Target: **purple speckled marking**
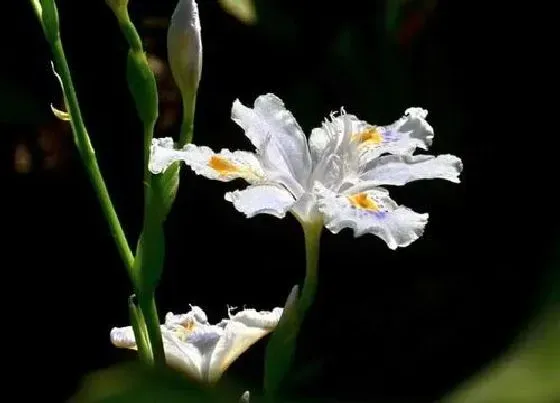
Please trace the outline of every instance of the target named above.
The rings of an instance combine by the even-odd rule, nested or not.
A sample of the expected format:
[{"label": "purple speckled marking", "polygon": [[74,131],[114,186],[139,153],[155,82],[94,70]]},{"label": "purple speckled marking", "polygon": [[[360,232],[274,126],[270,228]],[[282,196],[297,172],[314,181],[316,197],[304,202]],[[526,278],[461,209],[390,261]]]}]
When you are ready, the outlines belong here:
[{"label": "purple speckled marking", "polygon": [[196,330],[188,336],[188,342],[189,342],[195,345],[202,346],[217,342],[220,338],[221,334],[213,329],[205,329],[203,330]]},{"label": "purple speckled marking", "polygon": [[383,128],[380,132],[383,138],[386,142],[392,142],[397,140],[398,138],[398,132],[394,130],[384,129]]},{"label": "purple speckled marking", "polygon": [[365,218],[363,217],[368,216],[374,215],[376,219],[385,219],[387,215],[388,211],[375,211],[364,209],[358,208],[358,213],[361,218]]},{"label": "purple speckled marking", "polygon": [[386,215],[387,215],[387,211],[376,211],[375,213],[374,211],[374,216],[375,214],[376,218],[381,219],[385,219]]}]

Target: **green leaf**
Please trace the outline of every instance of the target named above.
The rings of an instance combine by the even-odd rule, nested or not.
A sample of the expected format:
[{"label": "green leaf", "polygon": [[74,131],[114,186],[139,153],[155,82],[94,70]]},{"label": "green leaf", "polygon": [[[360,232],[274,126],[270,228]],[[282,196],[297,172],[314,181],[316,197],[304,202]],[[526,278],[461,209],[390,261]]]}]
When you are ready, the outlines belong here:
[{"label": "green leaf", "polygon": [[135,301],[135,295],[131,295],[128,300],[129,315],[135,338],[138,350],[139,355],[147,364],[152,362],[151,348],[145,324],[142,318],[142,313]]},{"label": "green leaf", "polygon": [[153,125],[157,118],[158,114],[158,101],[156,80],[153,73],[148,64],[145,54],[139,51],[129,50],[127,62],[127,77],[129,88],[134,100],[138,114],[145,126]]},{"label": "green leaf", "polygon": [[157,196],[157,206],[150,206],[150,208],[157,208],[162,224],[171,209],[171,208],[175,199],[179,184],[180,174],[180,162],[176,162],[170,166],[161,174],[157,175],[153,175],[151,180],[152,192]]},{"label": "green leaf", "polygon": [[54,0],[41,0],[42,11],[41,16],[45,34],[46,39],[53,45],[60,37],[59,26],[59,17],[57,8],[55,4]]},{"label": "green leaf", "polygon": [[297,337],[301,324],[301,316],[298,307],[298,293],[299,289],[297,285],[294,286],[287,299],[282,316],[276,328],[270,337],[266,350],[265,366],[264,385],[265,393],[271,396],[275,396],[282,385],[282,383],[290,369],[293,359],[295,353]]},{"label": "green leaf", "polygon": [[251,25],[257,23],[257,17],[254,2],[253,0],[218,0],[223,9],[230,14],[235,17],[243,23]]},{"label": "green leaf", "polygon": [[176,195],[179,183],[179,163],[175,163],[162,174],[150,176],[148,188],[146,190],[146,208],[144,226],[137,245],[136,257],[134,265],[135,271],[139,277],[139,292],[146,294],[152,293],[159,282],[164,265],[165,245],[165,240],[163,226],[164,221],[170,210]]},{"label": "green leaf", "polygon": [[134,264],[135,273],[137,273],[138,279],[138,292],[147,295],[153,292],[159,282],[163,269],[165,250],[164,235],[162,226],[154,222],[146,227],[139,237]]}]

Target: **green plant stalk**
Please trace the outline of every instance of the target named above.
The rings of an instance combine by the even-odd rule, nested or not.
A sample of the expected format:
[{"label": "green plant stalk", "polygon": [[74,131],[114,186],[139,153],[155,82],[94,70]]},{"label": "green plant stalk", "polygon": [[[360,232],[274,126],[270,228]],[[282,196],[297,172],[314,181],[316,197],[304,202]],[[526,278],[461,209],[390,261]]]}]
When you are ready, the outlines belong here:
[{"label": "green plant stalk", "polygon": [[77,147],[82,160],[95,191],[105,217],[107,221],[121,258],[125,265],[130,277],[134,280],[135,276],[133,269],[134,256],[129,246],[124,232],[120,223],[98,165],[95,154],[85,127],[72,81],[70,71],[64,53],[61,41],[57,40],[52,46],[55,67],[62,80],[65,102],[67,106],[71,121],[71,125],[77,141]]},{"label": "green plant stalk", "polygon": [[303,320],[303,316],[312,304],[316,293],[317,285],[317,272],[320,250],[320,242],[323,226],[322,222],[316,222],[312,223],[302,223],[304,234],[306,258],[306,273],[303,286],[299,300],[297,304],[300,315],[300,320]]},{"label": "green plant stalk", "polygon": [[143,48],[142,41],[135,27],[130,18],[128,13],[128,9],[126,9],[121,13],[116,14],[117,19],[122,32],[126,39],[128,43],[130,48],[135,52],[143,52]]},{"label": "green plant stalk", "polygon": [[[137,281],[134,269],[134,256],[131,250],[111,200],[97,161],[96,156],[84,123],[75,89],[60,37],[60,30],[57,21],[55,26],[57,34],[49,36],[48,32],[45,28],[42,12],[36,0],[31,0],[37,16],[44,29],[46,38],[50,45],[54,61],[55,70],[60,77],[64,99],[70,118],[70,123],[74,136],[75,143],[91,183],[98,199],[121,258],[132,281]],[[140,334],[145,333],[145,327],[138,323],[133,323],[135,333]],[[45,4],[57,13],[56,6],[53,0],[45,0]],[[139,349],[145,353],[149,350],[147,345],[142,345],[143,338],[139,339]]]},{"label": "green plant stalk", "polygon": [[[157,364],[165,364],[165,356],[159,320],[155,300],[155,290],[147,290],[139,289],[136,283],[137,289],[138,301],[138,305],[145,323],[153,357],[153,361]],[[147,119],[142,119],[144,127],[144,187],[145,185],[144,218],[143,231],[148,230],[149,201],[148,194],[152,185],[152,176],[148,169],[151,142],[154,134],[155,124],[155,120]],[[142,42],[140,37],[134,25],[131,20],[127,8],[124,11],[116,14],[120,28],[128,43],[131,51],[140,54],[144,54]],[[141,283],[139,287],[144,287]]]},{"label": "green plant stalk", "polygon": [[179,146],[182,147],[187,144],[191,143],[193,139],[194,123],[196,92],[195,95],[186,100],[183,96],[183,110],[182,121],[181,125],[180,132]]}]

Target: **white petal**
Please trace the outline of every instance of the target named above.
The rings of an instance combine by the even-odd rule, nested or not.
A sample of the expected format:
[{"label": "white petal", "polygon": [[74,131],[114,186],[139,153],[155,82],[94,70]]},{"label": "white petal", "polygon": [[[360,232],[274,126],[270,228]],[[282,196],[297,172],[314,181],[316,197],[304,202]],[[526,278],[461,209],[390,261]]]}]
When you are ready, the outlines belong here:
[{"label": "white petal", "polygon": [[363,164],[383,154],[410,155],[418,148],[425,150],[432,144],[434,133],[433,129],[426,120],[428,112],[424,109],[420,108],[409,108],[405,111],[405,115],[392,124],[387,126],[376,126],[368,125],[360,132],[354,134],[355,141],[358,146],[361,156],[361,160]]},{"label": "white petal", "polygon": [[232,105],[232,119],[245,130],[246,135],[260,152],[264,144],[269,140],[271,146],[267,148],[268,157],[274,164],[278,170],[290,175],[302,185],[306,181],[311,169],[311,161],[305,135],[293,116],[285,107],[284,102],[273,94],[269,93],[258,97],[255,102],[253,110],[245,106],[237,99]]},{"label": "white petal", "polygon": [[459,175],[462,171],[462,163],[461,159],[452,155],[440,155],[436,157],[429,155],[402,156],[396,155],[387,155],[376,159],[366,166],[365,171],[360,176],[360,180],[369,182],[372,185],[403,185],[409,182],[424,179],[444,179],[456,183],[460,182]]},{"label": "white petal", "polygon": [[[188,313],[176,315],[170,312],[166,316],[163,334],[168,335],[164,340],[164,346],[166,346],[165,339],[173,349],[175,366],[191,374],[198,372],[197,378],[206,381],[208,378],[208,370],[211,357],[214,350],[220,338],[224,334],[224,330],[219,326],[209,324],[206,315],[203,310],[196,306],[191,306],[191,310]],[[190,367],[196,364],[195,368]]]},{"label": "white petal", "polygon": [[325,120],[321,128],[317,128],[313,129],[309,140],[309,144],[315,165],[323,158],[328,155],[334,153],[346,159],[353,156],[349,154],[351,150],[349,147],[352,139],[355,134],[360,133],[368,126],[367,122],[358,119],[356,116],[348,114],[342,108],[339,116],[332,112],[329,120]]},{"label": "white petal", "polygon": [[282,314],[282,308],[275,308],[272,312],[262,311],[257,312],[253,309],[248,309],[231,316],[229,320],[224,320],[221,324],[224,328],[224,334],[216,346],[210,362],[209,376],[209,380],[215,380],[244,352],[252,345],[269,333],[274,330]]},{"label": "white petal", "polygon": [[260,184],[250,186],[246,189],[241,191],[234,191],[225,194],[225,199],[233,204],[237,210],[245,214],[249,218],[253,217],[258,214],[270,214],[282,219],[290,207],[294,204],[295,200],[291,193],[281,186],[273,184]]},{"label": "white petal", "polygon": [[310,152],[314,165],[318,163],[333,139],[333,137],[329,131],[328,127],[323,126],[319,128],[314,128],[311,133],[308,143],[309,143]]},{"label": "white petal", "polygon": [[265,175],[261,166],[256,156],[252,153],[241,151],[236,151],[232,152],[226,149],[222,149],[219,153],[214,153],[209,147],[190,144],[186,145],[182,150],[175,150],[171,139],[159,139],[153,142],[149,168],[152,173],[160,173],[175,161],[181,161],[190,166],[195,173],[211,179],[227,182],[240,178],[244,179],[250,183],[256,183],[265,179]]},{"label": "white petal", "polygon": [[419,214],[404,206],[400,206],[391,199],[385,189],[377,188],[355,194],[337,194],[320,185],[316,183],[315,190],[318,196],[319,209],[323,215],[326,228],[336,234],[344,228],[352,228],[355,237],[368,233],[372,233],[385,241],[390,249],[407,246],[421,236],[428,219],[428,214]]},{"label": "white petal", "polygon": [[278,164],[277,151],[278,150],[277,143],[269,136],[263,144],[260,150],[257,150],[257,156],[262,167],[266,174],[268,181],[283,185],[295,198],[299,198],[304,193],[305,189],[303,185],[308,185],[299,182],[293,175],[290,170]]},{"label": "white petal", "polygon": [[203,356],[199,350],[193,345],[182,341],[171,331],[162,329],[162,337],[167,364],[179,371],[183,372],[197,380],[204,380],[203,365]]},{"label": "white petal", "polygon": [[[180,337],[185,333],[171,330],[164,326],[161,326],[161,330],[162,338],[166,360],[169,364],[178,370],[187,373],[188,375],[197,379],[202,379],[202,355],[194,345],[182,342]],[[119,348],[124,348],[133,350],[137,350],[137,347],[133,330],[131,326],[119,328],[113,328],[110,333],[110,337],[112,344]]]},{"label": "white petal", "polygon": [[134,333],[132,326],[128,326],[126,327],[116,328],[111,329],[110,334],[110,339],[112,344],[119,348],[123,348],[136,349],[136,343]]},{"label": "white petal", "polygon": [[183,325],[189,324],[194,321],[195,322],[203,324],[207,324],[208,320],[207,316],[201,308],[197,306],[191,306],[191,311],[187,312],[189,313],[175,315],[171,312],[168,312],[165,317],[165,326],[173,326],[178,324]]},{"label": "white petal", "polygon": [[153,138],[150,150],[150,155],[148,167],[149,171],[155,174],[159,174],[163,172],[172,164],[177,161],[181,160],[181,152],[174,149],[174,142],[172,138],[168,137],[164,138]]},{"label": "white petal", "polygon": [[237,313],[233,315],[230,315],[229,320],[237,322],[242,323],[247,326],[251,327],[268,328],[274,329],[278,323],[283,313],[283,308],[276,307],[271,311],[258,311],[252,308],[246,309]]}]

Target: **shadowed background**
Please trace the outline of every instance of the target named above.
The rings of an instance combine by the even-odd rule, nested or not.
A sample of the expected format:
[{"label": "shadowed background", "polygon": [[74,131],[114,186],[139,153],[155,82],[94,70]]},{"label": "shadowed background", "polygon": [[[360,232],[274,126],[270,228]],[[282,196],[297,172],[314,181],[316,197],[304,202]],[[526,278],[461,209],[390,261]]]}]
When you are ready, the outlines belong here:
[{"label": "shadowed background", "polygon": [[[512,185],[529,160],[518,161],[512,176],[511,150],[519,146],[519,128],[499,120],[501,100],[508,97],[509,79],[502,75],[509,49],[503,35],[471,2],[431,1],[374,2],[352,1],[331,8],[318,1],[255,1],[256,22],[246,24],[224,10],[217,1],[200,1],[204,60],[196,112],[194,144],[251,150],[250,143],[229,116],[234,99],[250,105],[257,96],[271,91],[283,99],[307,134],[340,106],[370,123],[390,124],[410,106],[426,107],[436,136],[430,154],[451,153],[464,159],[461,185],[440,181],[421,181],[390,190],[395,201],[431,215],[424,236],[407,248],[392,252],[375,236],[353,239],[350,230],[336,235],[324,231],[317,298],[302,332],[291,391],[296,394],[344,400],[430,402],[441,397],[504,352],[536,311],[548,268],[553,267],[551,247],[556,226],[549,215],[544,223],[528,192]],[[134,357],[131,353],[113,348],[108,341],[111,327],[128,325],[127,298],[132,290],[72,141],[69,125],[54,118],[48,105],[62,106],[61,92],[50,68],[50,52],[28,2],[18,1],[10,22],[9,50],[3,57],[0,84],[1,151],[8,192],[5,286],[12,326],[23,327],[10,335],[13,344],[27,346],[13,369],[39,378],[41,394],[60,401],[72,395],[85,374]],[[183,168],[178,197],[166,223],[167,249],[165,271],[157,294],[160,313],[188,311],[190,304],[202,306],[215,323],[227,314],[227,305],[268,309],[282,305],[291,287],[302,280],[304,269],[303,235],[295,219],[260,216],[248,220],[223,199],[224,193],[243,184],[211,182]],[[105,179],[130,242],[135,244],[142,223],[142,133],[125,80],[126,45],[113,16],[103,1],[58,1],[63,41],[84,116]],[[165,39],[167,22],[176,1],[130,0],[130,9],[158,79],[161,112],[156,137],[177,135],[180,121],[180,99],[167,70]],[[265,339],[239,358],[225,375],[243,390],[260,388]]]}]

